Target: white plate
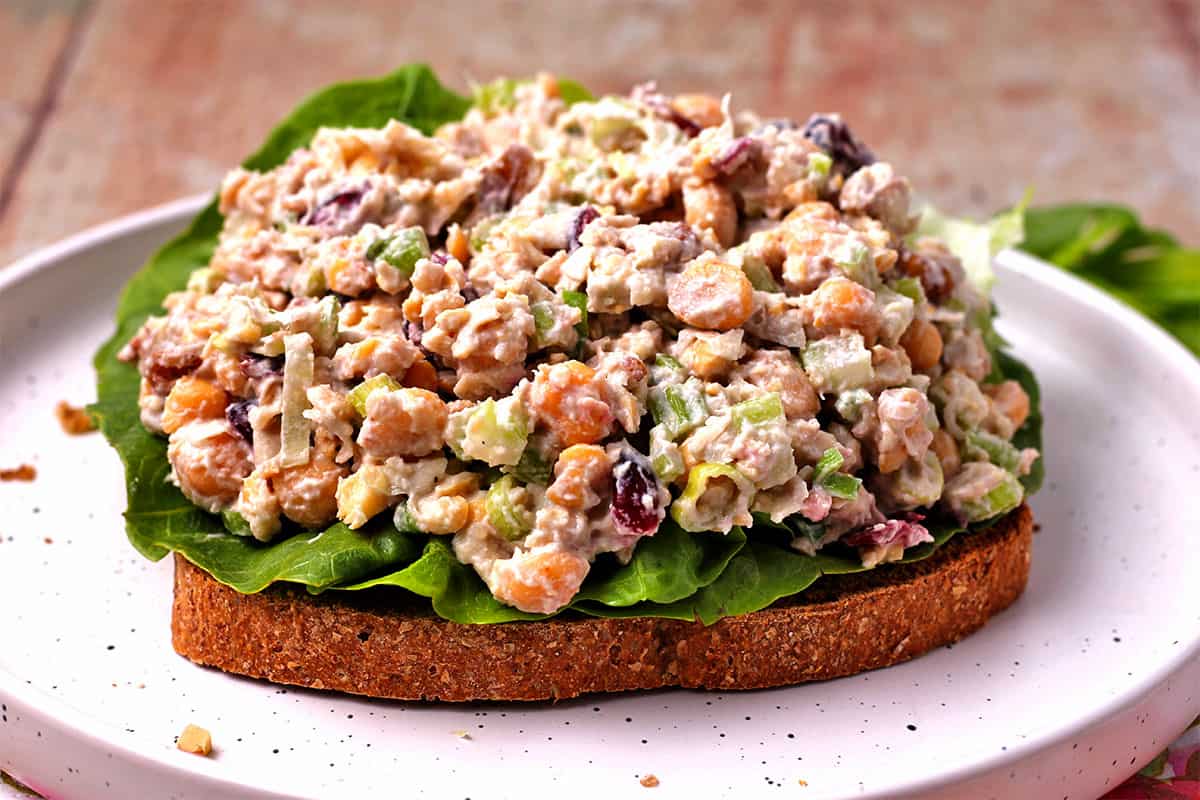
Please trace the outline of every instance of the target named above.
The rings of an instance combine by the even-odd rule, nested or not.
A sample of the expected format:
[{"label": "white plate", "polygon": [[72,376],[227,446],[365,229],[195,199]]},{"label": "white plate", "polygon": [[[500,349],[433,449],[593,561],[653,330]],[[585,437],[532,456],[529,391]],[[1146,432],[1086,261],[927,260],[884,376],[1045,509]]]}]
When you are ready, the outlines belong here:
[{"label": "white plate", "polygon": [[[200,203],[193,199],[132,217],[68,240],[0,273],[0,466],[36,465],[36,482],[0,484],[0,767],[54,798],[211,797],[533,797],[553,794],[672,797],[776,795],[794,797],[1095,797],[1148,761],[1200,711],[1200,503],[1200,367],[1186,352],[1141,318],[1066,275],[1014,253],[1004,254],[997,293],[1003,333],[1037,371],[1045,392],[1047,488],[1033,501],[1039,524],[1030,587],[1021,600],[972,638],[904,665],[836,681],[778,690],[720,694],[674,691],[595,697],[552,705],[431,705],[372,701],[278,687],[202,669],[174,655],[169,644],[170,565],[144,562],[124,540],[121,519],[124,487],[118,459],[98,435],[70,439],[59,430],[51,409],[60,398],[79,404],[94,397],[91,353],[108,334],[119,288],[152,249],[179,228]],[[173,750],[173,739],[188,722],[210,728],[218,749],[210,760]],[[646,773],[660,778],[657,790],[638,785]]]}]

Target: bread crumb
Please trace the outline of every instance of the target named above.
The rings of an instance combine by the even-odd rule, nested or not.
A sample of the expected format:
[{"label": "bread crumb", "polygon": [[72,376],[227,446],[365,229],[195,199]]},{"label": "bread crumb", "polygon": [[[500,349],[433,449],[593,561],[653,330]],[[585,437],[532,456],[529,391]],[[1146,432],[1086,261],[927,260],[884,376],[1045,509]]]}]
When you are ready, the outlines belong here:
[{"label": "bread crumb", "polygon": [[807,787],[808,786],[808,782],[803,779],[799,779],[798,784],[803,787]]},{"label": "bread crumb", "polygon": [[212,742],[210,733],[205,729],[188,723],[177,740],[177,748],[184,752],[204,756],[210,755],[212,751]]},{"label": "bread crumb", "polygon": [[69,435],[82,435],[95,430],[95,425],[90,415],[82,408],[73,406],[64,401],[59,401],[55,408],[55,412],[62,430]]},{"label": "bread crumb", "polygon": [[50,545],[48,544],[53,544],[53,539],[50,537],[44,537],[44,543]]},{"label": "bread crumb", "polygon": [[451,734],[461,739],[468,740],[472,739],[470,733],[465,730],[452,730]]},{"label": "bread crumb", "polygon": [[32,482],[36,477],[36,469],[31,465],[27,464],[23,464],[15,468],[9,469],[0,469],[0,481],[15,481]]},{"label": "bread crumb", "polygon": [[658,778],[653,774],[647,774],[641,778],[639,782],[643,787],[652,788],[659,786],[660,782]]}]

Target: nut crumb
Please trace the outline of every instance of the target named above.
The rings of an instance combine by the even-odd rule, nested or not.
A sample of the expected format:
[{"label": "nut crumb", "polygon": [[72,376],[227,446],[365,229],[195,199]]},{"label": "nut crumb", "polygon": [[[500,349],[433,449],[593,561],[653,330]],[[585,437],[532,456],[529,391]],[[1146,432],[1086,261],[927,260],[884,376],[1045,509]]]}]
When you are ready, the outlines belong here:
[{"label": "nut crumb", "polygon": [[15,468],[9,469],[0,469],[0,481],[15,481],[32,482],[36,477],[36,469],[31,465],[27,464],[23,464]]},{"label": "nut crumb", "polygon": [[59,401],[55,408],[55,414],[63,431],[70,435],[82,435],[96,430],[94,422],[88,413],[82,408],[73,406],[64,401]]},{"label": "nut crumb", "polygon": [[44,543],[50,545],[48,544],[53,544],[53,539],[50,537],[44,537]]},{"label": "nut crumb", "polygon": [[660,782],[658,778],[653,774],[647,774],[641,778],[639,782],[643,787],[652,788],[659,786]]},{"label": "nut crumb", "polygon": [[205,729],[188,723],[177,740],[177,748],[184,752],[204,756],[210,755],[212,751],[212,742],[210,733]]}]

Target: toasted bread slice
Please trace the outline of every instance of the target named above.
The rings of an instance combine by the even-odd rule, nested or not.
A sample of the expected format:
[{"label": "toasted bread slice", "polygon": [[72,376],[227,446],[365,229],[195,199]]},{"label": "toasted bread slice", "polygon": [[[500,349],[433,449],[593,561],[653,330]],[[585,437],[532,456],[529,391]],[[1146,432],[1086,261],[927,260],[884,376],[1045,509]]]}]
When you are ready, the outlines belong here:
[{"label": "toasted bread slice", "polygon": [[757,612],[721,620],[711,625],[654,618],[602,619],[568,614],[544,621],[466,626],[433,616],[426,602],[397,590],[309,595],[302,588],[276,587],[255,595],[242,595],[176,555],[173,642],[178,653],[198,663],[273,682],[387,698],[456,701],[561,699],[584,694],[677,686],[721,690],[752,689],[834,678],[903,662],[972,633],[1019,597],[1028,578],[1033,524],[1031,510],[1024,505],[985,531],[956,537],[927,560],[844,576],[827,576],[805,592]]}]

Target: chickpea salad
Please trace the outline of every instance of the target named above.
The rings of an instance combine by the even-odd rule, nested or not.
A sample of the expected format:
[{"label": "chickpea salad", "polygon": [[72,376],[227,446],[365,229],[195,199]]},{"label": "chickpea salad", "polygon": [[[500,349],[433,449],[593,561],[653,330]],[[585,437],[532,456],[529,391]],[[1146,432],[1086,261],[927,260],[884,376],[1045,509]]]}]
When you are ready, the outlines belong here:
[{"label": "chickpea salad", "polygon": [[[393,585],[430,597],[438,614],[462,621],[500,621],[574,610],[706,619],[751,610],[803,589],[820,576],[925,556],[952,534],[1015,510],[1041,481],[1036,385],[994,332],[987,285],[993,251],[1020,236],[1020,209],[982,226],[917,212],[908,180],[869,150],[836,114],[772,120],[739,108],[731,96],[662,93],[652,83],[600,99],[551,75],[479,86],[470,101],[442,88],[425,67],[409,67],[383,80],[333,86],[298,109],[254,158],[225,177],[216,200],[185,235],[160,252],[126,290],[114,339],[97,355],[101,400],[92,409],[127,464],[130,538],[149,557],[177,551],[242,592],[289,580],[317,590]],[[735,567],[753,558],[757,579]]]}]

